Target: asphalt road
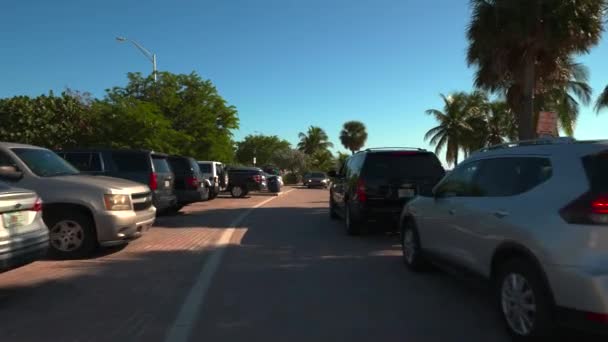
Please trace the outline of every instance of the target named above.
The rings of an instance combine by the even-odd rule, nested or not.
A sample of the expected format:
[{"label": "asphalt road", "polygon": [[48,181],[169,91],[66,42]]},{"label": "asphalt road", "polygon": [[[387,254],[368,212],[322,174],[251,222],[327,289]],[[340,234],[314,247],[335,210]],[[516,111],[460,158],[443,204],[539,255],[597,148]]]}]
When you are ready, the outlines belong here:
[{"label": "asphalt road", "polygon": [[123,248],[107,249],[89,260],[67,261],[42,261],[0,275],[0,341],[161,341],[166,342],[209,341],[509,341],[484,285],[438,271],[422,275],[409,273],[402,264],[397,236],[379,233],[358,237],[346,236],[341,222],[329,220],[326,190],[295,189],[278,197],[254,195],[246,199],[221,198],[187,207],[180,216],[160,218],[154,228],[143,237]]}]

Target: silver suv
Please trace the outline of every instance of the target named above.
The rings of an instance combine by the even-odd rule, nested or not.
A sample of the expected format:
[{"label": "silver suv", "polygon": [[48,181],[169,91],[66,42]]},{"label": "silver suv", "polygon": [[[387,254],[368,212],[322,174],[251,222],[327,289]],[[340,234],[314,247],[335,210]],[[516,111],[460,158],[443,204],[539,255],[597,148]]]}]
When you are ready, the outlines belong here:
[{"label": "silver suv", "polygon": [[152,203],[152,196],[148,186],[126,180],[102,176],[83,175],[74,167],[50,150],[28,145],[0,142],[0,180],[9,184],[37,192],[43,201],[43,218],[50,231],[50,242],[51,252],[60,257],[82,257],[91,253],[99,245],[111,245],[137,237],[150,228],[154,222],[156,210]]},{"label": "silver suv", "polygon": [[569,139],[553,139],[500,145],[479,151],[459,165],[434,188],[433,196],[419,196],[406,205],[401,216],[401,232],[404,262],[411,270],[420,271],[431,262],[481,276],[491,281],[495,290],[494,294],[508,330],[516,338],[526,340],[551,335],[556,324],[608,332],[608,141],[577,142]]}]

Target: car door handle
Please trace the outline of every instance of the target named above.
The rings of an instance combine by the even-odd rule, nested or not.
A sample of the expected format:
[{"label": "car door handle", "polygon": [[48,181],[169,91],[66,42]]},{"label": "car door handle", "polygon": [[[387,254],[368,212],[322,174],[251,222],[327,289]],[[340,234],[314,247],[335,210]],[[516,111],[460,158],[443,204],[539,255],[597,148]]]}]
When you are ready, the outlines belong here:
[{"label": "car door handle", "polygon": [[509,216],[509,213],[505,211],[499,211],[501,210],[494,212],[494,216],[496,216],[498,218],[503,218]]},{"label": "car door handle", "polygon": [[456,214],[456,210],[452,209],[450,209],[449,212],[450,215],[455,215]]}]

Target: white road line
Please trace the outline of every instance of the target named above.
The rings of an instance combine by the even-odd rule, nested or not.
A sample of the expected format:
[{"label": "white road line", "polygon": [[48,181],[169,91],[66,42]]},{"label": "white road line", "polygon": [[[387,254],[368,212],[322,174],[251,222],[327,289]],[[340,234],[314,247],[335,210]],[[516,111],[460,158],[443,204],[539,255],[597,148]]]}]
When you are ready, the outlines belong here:
[{"label": "white road line", "polygon": [[[213,276],[217,270],[226,249],[235,231],[235,227],[239,226],[248,215],[257,208],[261,207],[279,196],[268,199],[250,208],[237,217],[222,234],[217,243],[211,246],[216,248],[212,253],[204,264],[193,285],[181,306],[177,316],[165,338],[164,342],[188,342],[190,338],[196,320],[204,304],[206,294],[211,284]],[[283,195],[295,190],[295,188],[284,192]]]}]

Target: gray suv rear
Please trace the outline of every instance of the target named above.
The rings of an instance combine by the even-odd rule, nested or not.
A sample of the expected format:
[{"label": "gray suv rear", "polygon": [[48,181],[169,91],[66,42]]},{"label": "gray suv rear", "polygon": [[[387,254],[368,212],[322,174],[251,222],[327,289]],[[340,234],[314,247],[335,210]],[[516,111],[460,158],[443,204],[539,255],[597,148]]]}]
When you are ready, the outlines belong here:
[{"label": "gray suv rear", "polygon": [[50,242],[51,252],[60,257],[82,257],[91,253],[99,245],[109,245],[119,243],[139,236],[154,224],[156,210],[152,203],[152,195],[148,186],[130,181],[111,177],[83,175],[75,168],[52,151],[44,148],[28,145],[0,142],[0,180],[12,185],[35,191],[43,200],[43,219],[50,231]]}]

